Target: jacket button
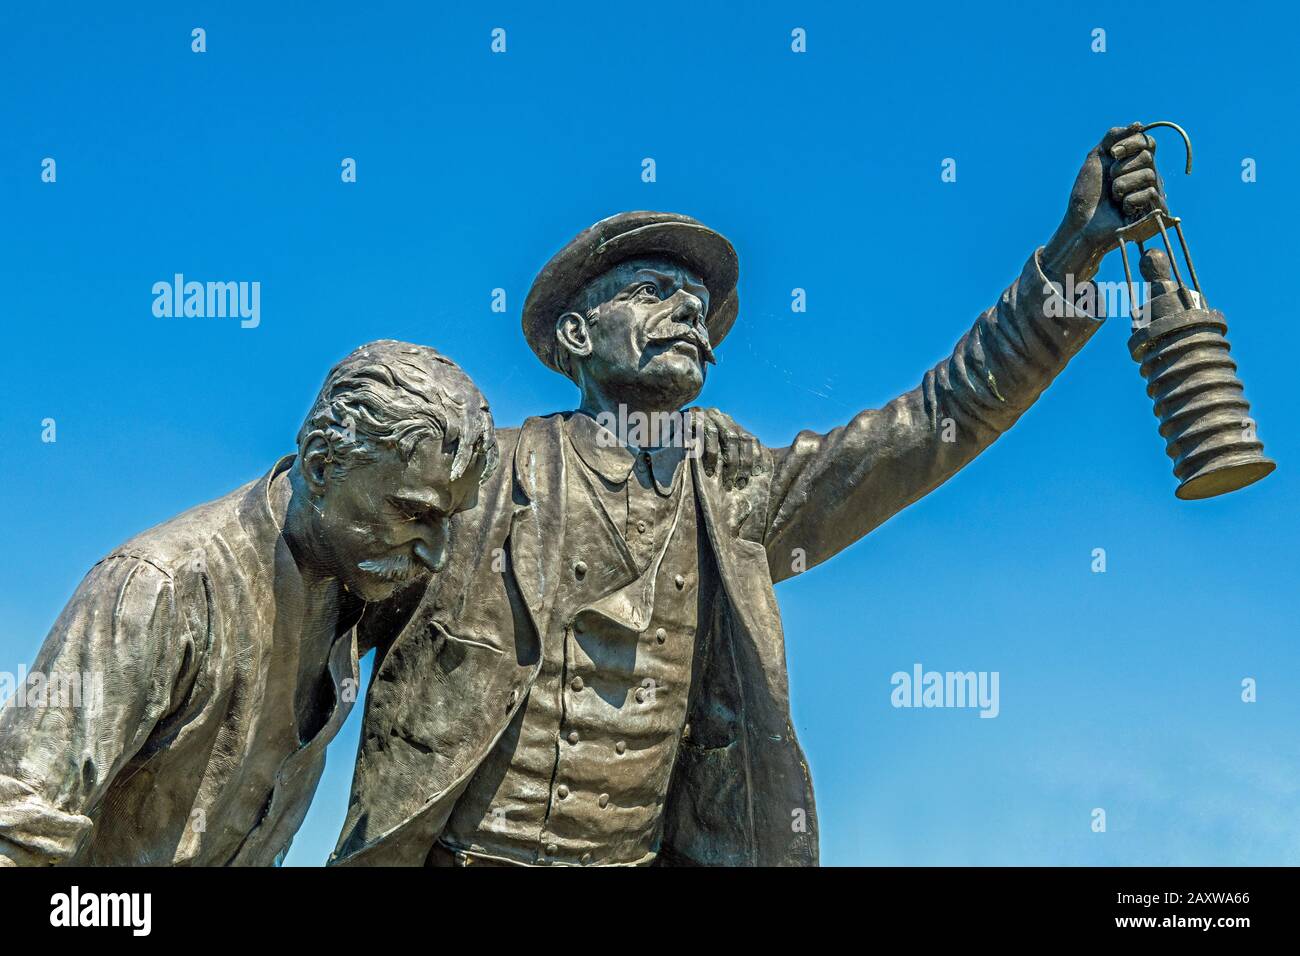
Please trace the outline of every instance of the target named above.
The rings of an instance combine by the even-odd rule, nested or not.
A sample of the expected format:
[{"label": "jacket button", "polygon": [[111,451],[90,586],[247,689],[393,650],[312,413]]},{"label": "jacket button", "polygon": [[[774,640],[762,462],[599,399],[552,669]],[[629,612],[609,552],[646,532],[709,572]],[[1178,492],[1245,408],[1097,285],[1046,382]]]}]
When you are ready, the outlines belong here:
[{"label": "jacket button", "polygon": [[637,531],[640,533],[645,533],[647,529],[647,523],[643,520],[638,520],[636,524]]},{"label": "jacket button", "polygon": [[598,803],[602,809],[607,807],[609,803],[609,794],[605,793],[599,794]]},{"label": "jacket button", "polygon": [[579,692],[583,689],[584,685],[583,679],[579,676],[575,676],[572,680],[570,684],[572,691]]},{"label": "jacket button", "polygon": [[578,579],[582,579],[586,574],[588,569],[587,564],[583,561],[579,560],[574,565],[574,571],[575,575]]},{"label": "jacket button", "polygon": [[665,643],[667,634],[664,628],[661,627],[656,629],[655,635],[656,641],[661,644]]},{"label": "jacket button", "polygon": [[548,856],[555,856],[558,851],[558,847],[556,843],[550,843],[546,845],[545,851]]},{"label": "jacket button", "polygon": [[568,742],[572,745],[576,745],[580,738],[578,731],[570,731],[567,737]]},{"label": "jacket button", "polygon": [[638,703],[644,703],[646,698],[645,690],[638,688],[635,693],[635,698]]},{"label": "jacket button", "polygon": [[581,857],[581,862],[584,864],[590,864],[593,855],[589,852],[584,852]]},{"label": "jacket button", "polygon": [[621,755],[626,751],[626,742],[621,740],[616,743],[615,748],[616,752]]},{"label": "jacket button", "polygon": [[557,796],[561,799],[565,799],[569,794],[569,788],[565,785],[561,784],[557,789]]},{"label": "jacket button", "polygon": [[684,588],[685,583],[685,579],[683,575],[677,574],[674,579],[674,583],[676,587],[680,590]]}]

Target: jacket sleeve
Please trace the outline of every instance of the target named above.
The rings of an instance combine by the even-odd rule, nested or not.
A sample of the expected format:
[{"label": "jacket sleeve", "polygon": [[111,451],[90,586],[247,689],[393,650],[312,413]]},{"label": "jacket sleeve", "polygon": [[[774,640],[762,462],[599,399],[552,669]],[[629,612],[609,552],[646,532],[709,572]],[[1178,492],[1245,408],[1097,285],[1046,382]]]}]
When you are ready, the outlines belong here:
[{"label": "jacket sleeve", "polygon": [[0,865],[52,865],[70,861],[91,830],[94,809],[116,775],[145,742],[160,718],[169,711],[181,657],[175,639],[177,618],[171,577],[152,563],[132,557],[112,557],[100,562],[85,578],[51,630],[26,681],[0,713]]},{"label": "jacket sleeve", "polygon": [[771,451],[772,478],[765,541],[773,582],[792,576],[798,557],[807,568],[831,557],[952,476],[1013,425],[1100,326],[1101,321],[1067,301],[1050,285],[1039,264],[1040,249],[1029,259],[1020,276],[959,341],[951,355],[926,373],[920,385],[880,408],[863,411],[846,424],[824,434],[802,431],[790,446]]}]

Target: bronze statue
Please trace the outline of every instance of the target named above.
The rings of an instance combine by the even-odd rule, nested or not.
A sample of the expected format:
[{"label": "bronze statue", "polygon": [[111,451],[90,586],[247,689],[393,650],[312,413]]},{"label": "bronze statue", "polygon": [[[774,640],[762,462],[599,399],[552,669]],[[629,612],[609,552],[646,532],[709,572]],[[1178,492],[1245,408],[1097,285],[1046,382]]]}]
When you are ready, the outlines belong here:
[{"label": "bronze statue", "polygon": [[1165,206],[1151,139],[1135,124],[1111,130],[1089,154],[1075,182],[1063,221],[1048,243],[1029,257],[1019,277],[916,388],[824,435],[802,431],[787,448],[762,447],[718,412],[679,420],[671,435],[703,430],[703,457],[686,441],[629,442],[612,423],[672,418],[700,392],[709,362],[738,315],[736,252],[723,236],[687,216],[649,212],[614,215],[578,235],[542,269],[524,305],[523,332],[539,358],[578,386],[580,407],[501,431],[502,467],[485,483],[479,509],[457,517],[446,571],[376,607],[360,626],[378,648],[348,817],[332,862],[337,864],[466,865],[816,864],[819,855],[810,775],[791,725],[782,631],[773,584],[831,557],[949,478],[1014,424],[1101,324],[1057,290],[1086,285],[1126,221]]},{"label": "bronze statue", "polygon": [[[790,721],[784,643],[773,585],[831,557],[952,476],[1014,424],[1099,327],[1088,283],[1123,229],[1137,243],[1167,220],[1152,139],[1135,123],[1109,132],[1083,162],[1061,225],[1014,282],[916,388],[824,435],[803,431],[785,448],[764,447],[719,410],[688,409],[738,314],[736,252],[723,236],[688,216],[651,212],[617,214],[578,234],[539,273],[523,309],[523,333],[540,360],[578,386],[579,407],[495,433],[483,397],[459,368],[429,348],[385,341],[360,348],[332,370],[290,456],[257,481],[132,539],[91,570],[48,637],[33,671],[61,684],[85,669],[104,677],[101,706],[7,707],[0,715],[0,864],[270,864],[282,859],[320,779],[325,747],[351,708],[359,651],[378,649],[347,817],[334,865],[815,865],[819,853],[811,778]],[[1252,432],[1239,438],[1220,414],[1203,449],[1170,439],[1193,495],[1220,492],[1267,473]],[[1178,284],[1176,304],[1151,335],[1133,339],[1165,424],[1187,432],[1177,394],[1161,356],[1180,352],[1183,334],[1223,324]],[[1147,252],[1141,268],[1170,303],[1169,277],[1158,252]],[[1245,413],[1215,339],[1216,387]]]},{"label": "bronze statue", "polygon": [[90,571],[53,627],[32,670],[48,685],[65,686],[82,672],[102,679],[102,700],[69,702],[43,697],[38,706],[11,704],[0,713],[0,865],[268,865],[282,858],[306,812],[324,766],[325,749],[355,702],[358,661],[353,628],[367,605],[441,567],[449,517],[475,504],[479,482],[491,474],[496,458],[491,418],[481,394],[459,368],[430,348],[383,340],[357,349],[331,371],[298,437],[298,453],[281,459],[261,478],[145,532],[110,553]]}]

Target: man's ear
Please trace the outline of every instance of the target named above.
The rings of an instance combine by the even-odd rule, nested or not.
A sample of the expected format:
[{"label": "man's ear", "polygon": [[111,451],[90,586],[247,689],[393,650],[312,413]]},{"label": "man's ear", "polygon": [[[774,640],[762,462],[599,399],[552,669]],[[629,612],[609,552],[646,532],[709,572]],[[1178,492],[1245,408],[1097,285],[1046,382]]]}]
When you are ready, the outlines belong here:
[{"label": "man's ear", "polygon": [[312,496],[320,496],[324,494],[327,481],[326,475],[331,463],[328,445],[324,437],[320,432],[316,432],[309,438],[301,455],[300,471]]},{"label": "man's ear", "polygon": [[576,312],[569,312],[562,315],[557,322],[556,335],[560,347],[576,358],[585,358],[591,354],[592,346],[588,323],[584,316]]}]

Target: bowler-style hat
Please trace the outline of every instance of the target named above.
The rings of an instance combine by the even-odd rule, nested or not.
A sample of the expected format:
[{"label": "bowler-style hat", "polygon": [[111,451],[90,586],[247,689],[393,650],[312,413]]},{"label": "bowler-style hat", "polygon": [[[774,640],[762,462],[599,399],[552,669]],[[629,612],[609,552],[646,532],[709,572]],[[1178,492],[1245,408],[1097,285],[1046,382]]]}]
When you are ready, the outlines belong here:
[{"label": "bowler-style hat", "polygon": [[705,322],[714,348],[727,335],[738,314],[737,292],[738,264],[735,250],[727,239],[691,217],[669,213],[633,210],[601,220],[576,236],[545,265],[534,281],[524,305],[522,320],[524,334],[535,353],[549,367],[559,372],[555,357],[557,320],[569,308],[578,292],[587,284],[618,264],[634,258],[662,257],[680,263],[700,277],[709,292],[710,302]]}]

